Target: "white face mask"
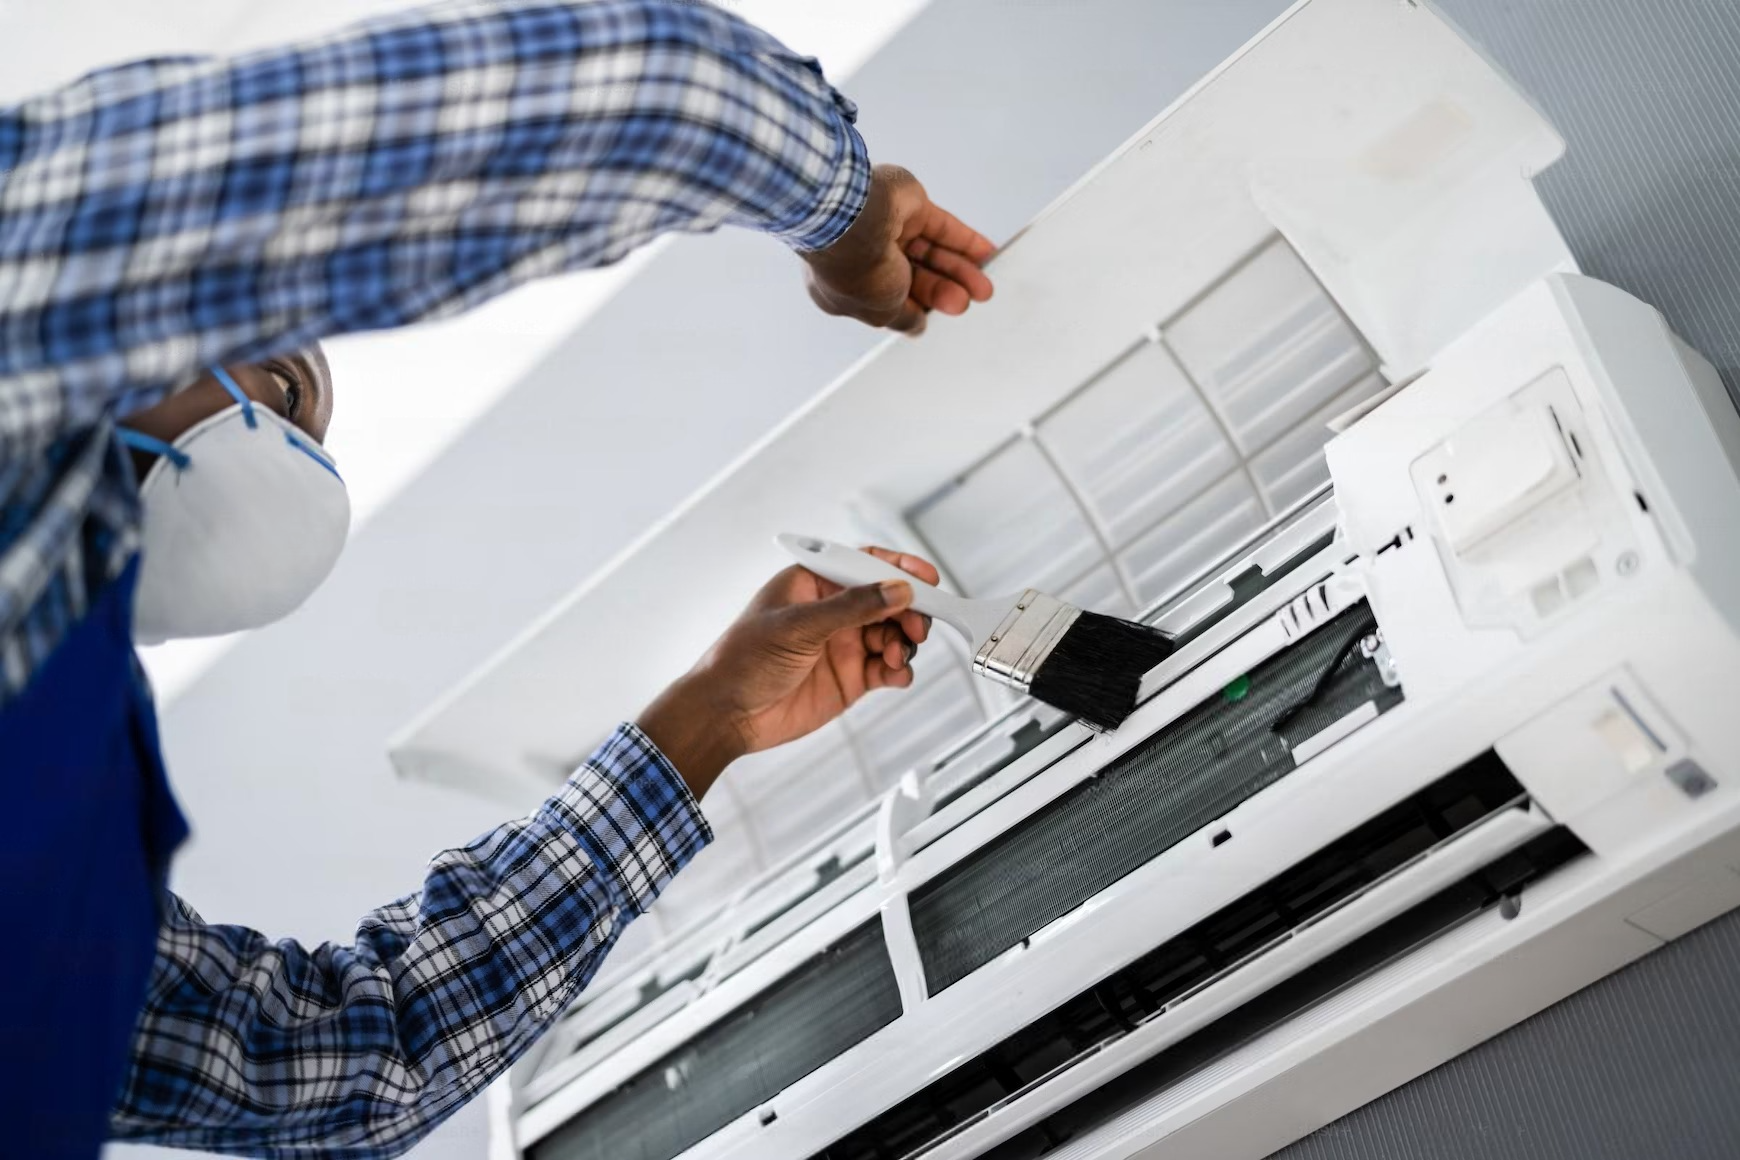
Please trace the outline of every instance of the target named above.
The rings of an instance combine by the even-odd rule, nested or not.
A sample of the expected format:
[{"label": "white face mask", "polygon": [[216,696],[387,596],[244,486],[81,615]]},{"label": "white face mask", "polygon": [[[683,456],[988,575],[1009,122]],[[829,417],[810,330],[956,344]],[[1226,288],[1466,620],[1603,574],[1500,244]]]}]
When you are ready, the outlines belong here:
[{"label": "white face mask", "polygon": [[170,639],[218,635],[262,626],[284,617],[302,604],[333,570],[347,535],[350,513],[348,493],[328,454],[295,426],[247,398],[227,373],[216,367],[212,372],[238,402],[187,430],[171,444],[124,428],[117,432],[122,443],[159,455],[140,486],[143,507],[141,561],[134,611],[133,639],[143,645]]}]

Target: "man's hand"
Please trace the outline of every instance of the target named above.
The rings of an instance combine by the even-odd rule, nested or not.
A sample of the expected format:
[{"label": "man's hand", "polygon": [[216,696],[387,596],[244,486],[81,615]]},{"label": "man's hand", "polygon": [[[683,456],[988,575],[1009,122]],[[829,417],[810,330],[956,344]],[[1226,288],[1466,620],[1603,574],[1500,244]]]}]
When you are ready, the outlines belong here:
[{"label": "man's hand", "polygon": [[930,310],[952,315],[962,314],[972,301],[985,302],[992,296],[992,283],[980,268],[996,249],[989,240],[932,203],[922,186],[910,172],[888,164],[874,168],[867,202],[852,226],[830,247],[807,254],[809,294],[823,311],[915,335],[923,331]]},{"label": "man's hand", "polygon": [[[678,770],[698,798],[734,759],[797,739],[829,723],[871,689],[911,685],[911,658],[930,631],[928,618],[910,610],[912,586],[896,581],[845,590],[795,565],[777,574],[691,671],[671,685],[641,714],[638,724]],[[917,557],[871,547],[872,553],[931,584],[939,579],[935,566]]]}]

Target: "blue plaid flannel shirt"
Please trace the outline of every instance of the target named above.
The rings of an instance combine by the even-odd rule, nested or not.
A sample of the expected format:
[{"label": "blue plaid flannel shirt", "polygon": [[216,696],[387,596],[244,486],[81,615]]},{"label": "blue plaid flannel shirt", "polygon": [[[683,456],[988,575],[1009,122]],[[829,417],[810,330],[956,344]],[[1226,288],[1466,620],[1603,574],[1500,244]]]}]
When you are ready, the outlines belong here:
[{"label": "blue plaid flannel shirt", "polygon": [[639,729],[624,724],[537,812],[432,859],[420,892],[364,916],[351,945],[307,948],[239,926],[206,924],[178,898],[163,928],[126,1079],[110,1121],[114,1137],[255,1156],[388,1157],[410,1147],[507,1069],[566,1009],[595,973],[623,930],[712,836],[681,779]]},{"label": "blue plaid flannel shirt", "polygon": [[[797,250],[825,247],[846,230],[868,196],[869,166],[850,103],[827,84],[816,66],[740,20],[696,0],[464,0],[377,19],[307,43],[225,59],[159,58],[106,69],[0,114],[0,712],[138,548],[137,490],[112,425],[214,363],[245,363],[329,336],[451,315],[539,275],[613,262],[660,233],[736,224],[775,235]],[[680,779],[642,734],[625,725],[536,814],[434,858],[421,891],[363,918],[354,945],[308,949],[239,927],[209,925],[179,904],[164,929],[126,1085],[112,1121],[116,1136],[259,1155],[388,1156],[404,1150],[503,1071],[586,984],[622,928],[711,836]]]}]

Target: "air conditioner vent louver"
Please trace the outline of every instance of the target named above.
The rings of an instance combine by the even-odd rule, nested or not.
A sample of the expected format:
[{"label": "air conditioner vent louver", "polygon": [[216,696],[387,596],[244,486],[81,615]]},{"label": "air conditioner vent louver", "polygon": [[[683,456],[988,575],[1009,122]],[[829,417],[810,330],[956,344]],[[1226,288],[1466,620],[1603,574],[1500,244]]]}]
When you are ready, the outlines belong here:
[{"label": "air conditioner vent louver", "polygon": [[[913,925],[931,994],[938,993],[1296,768],[1291,747],[1369,701],[1383,711],[1401,700],[1401,690],[1385,686],[1376,666],[1349,649],[1375,627],[1369,608],[1363,603],[1250,673],[1246,694],[1214,697],[1155,734],[1152,738],[916,891],[910,900]],[[1280,731],[1270,728],[1285,712],[1309,698],[1311,702]]]},{"label": "air conditioner vent louver", "polygon": [[861,927],[574,1117],[546,1138],[526,1149],[528,1160],[669,1160],[901,1016],[902,1007],[879,922]]},{"label": "air conditioner vent louver", "polygon": [[[1082,992],[830,1146],[811,1160],[885,1160],[917,1154],[1180,1002],[1293,931],[1329,912],[1440,843],[1491,816],[1527,804],[1522,788],[1495,754],[1490,751],[1341,837],[1312,856]],[[1124,1092],[1136,1083],[1144,1096],[1342,985],[1583,851],[1580,842],[1557,828],[1419,905],[1130,1072],[1141,1080],[1120,1079],[1102,1089]],[[1013,1156],[1038,1156],[1041,1143],[1055,1144],[1088,1121],[1107,1101],[1098,1094],[1009,1143]]]},{"label": "air conditioner vent louver", "polygon": [[1443,934],[1589,851],[1567,828],[1555,827],[1475,874],[1466,877],[1199,1032],[1183,1040],[1030,1129],[983,1154],[979,1160],[1039,1160],[1056,1152],[1061,1143],[1078,1139],[1115,1116],[1330,997],[1411,950]]}]

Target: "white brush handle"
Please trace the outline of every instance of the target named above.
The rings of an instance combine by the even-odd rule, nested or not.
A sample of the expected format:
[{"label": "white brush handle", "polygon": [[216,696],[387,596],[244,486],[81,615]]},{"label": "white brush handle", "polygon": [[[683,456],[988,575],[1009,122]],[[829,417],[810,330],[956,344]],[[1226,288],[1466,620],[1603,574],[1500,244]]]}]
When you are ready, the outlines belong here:
[{"label": "white brush handle", "polygon": [[994,633],[1014,602],[974,600],[943,591],[868,553],[816,538],[786,533],[776,537],[777,543],[805,568],[826,579],[848,587],[898,580],[909,583],[914,591],[912,609],[948,624],[962,634],[975,649]]}]

